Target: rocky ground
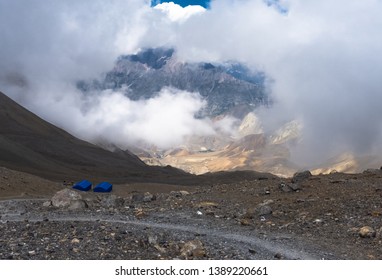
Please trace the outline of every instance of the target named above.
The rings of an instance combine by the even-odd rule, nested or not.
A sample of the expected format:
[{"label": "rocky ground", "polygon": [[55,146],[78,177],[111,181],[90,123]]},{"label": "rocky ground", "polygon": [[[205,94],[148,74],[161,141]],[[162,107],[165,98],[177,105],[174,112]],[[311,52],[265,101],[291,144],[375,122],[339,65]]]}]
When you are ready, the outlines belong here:
[{"label": "rocky ground", "polygon": [[382,170],[369,170],[359,174],[348,174],[336,173],[328,175],[311,176],[307,171],[288,179],[262,177],[256,180],[239,180],[235,183],[225,184],[205,184],[197,186],[145,185],[117,185],[110,194],[86,193],[70,189],[71,182],[54,183],[29,175],[2,168],[0,172],[0,259],[382,259]]}]

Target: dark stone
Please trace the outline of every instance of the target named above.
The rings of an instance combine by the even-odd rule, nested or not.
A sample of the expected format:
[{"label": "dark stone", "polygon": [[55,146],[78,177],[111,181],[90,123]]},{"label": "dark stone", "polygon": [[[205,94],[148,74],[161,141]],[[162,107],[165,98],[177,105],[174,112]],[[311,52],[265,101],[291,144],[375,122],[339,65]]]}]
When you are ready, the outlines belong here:
[{"label": "dark stone", "polygon": [[249,251],[249,253],[253,254],[257,254],[256,250],[250,248],[248,251]]},{"label": "dark stone", "polygon": [[272,214],[272,212],[273,212],[271,207],[268,205],[264,205],[260,206],[257,210],[259,216],[263,216]]},{"label": "dark stone", "polygon": [[288,184],[284,183],[280,183],[279,188],[280,186],[280,189],[284,192],[291,192],[292,190],[289,186]]},{"label": "dark stone", "polygon": [[298,172],[293,175],[292,179],[292,183],[297,183],[305,180],[311,177],[312,175],[310,171],[309,170],[305,170],[307,171]]},{"label": "dark stone", "polygon": [[298,184],[289,184],[282,182],[284,183],[280,183],[279,188],[284,192],[296,192],[302,189],[301,188]]},{"label": "dark stone", "polygon": [[132,201],[135,202],[142,202],[144,198],[144,194],[140,193],[136,194],[135,193],[132,197]]}]

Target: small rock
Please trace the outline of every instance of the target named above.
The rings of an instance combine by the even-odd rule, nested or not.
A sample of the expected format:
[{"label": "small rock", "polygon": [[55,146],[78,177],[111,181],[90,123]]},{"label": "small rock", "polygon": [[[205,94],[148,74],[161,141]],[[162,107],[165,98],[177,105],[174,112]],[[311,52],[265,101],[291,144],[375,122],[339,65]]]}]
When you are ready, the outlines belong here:
[{"label": "small rock", "polygon": [[183,196],[191,195],[190,194],[188,191],[182,190],[178,192]]},{"label": "small rock", "polygon": [[35,250],[31,250],[33,251],[28,251],[28,255],[31,256],[37,255],[36,254]]},{"label": "small rock", "polygon": [[253,249],[249,248],[251,249],[248,249],[249,253],[253,254],[257,254],[257,251]]},{"label": "small rock", "polygon": [[158,237],[155,235],[149,235],[148,238],[148,243],[152,245],[158,244]]},{"label": "small rock", "polygon": [[202,201],[194,205],[197,207],[202,208],[216,208],[220,205],[216,202],[212,201]]},{"label": "small rock", "polygon": [[307,171],[298,172],[293,175],[292,179],[292,183],[297,183],[307,179],[312,176],[311,172],[309,170],[305,170]]},{"label": "small rock", "polygon": [[191,194],[187,191],[183,190],[180,191],[172,191],[171,190],[170,195],[177,197],[181,197],[186,196]]},{"label": "small rock", "polygon": [[76,238],[73,238],[71,241],[72,244],[76,244],[80,243],[80,240]]},{"label": "small rock", "polygon": [[268,205],[262,205],[257,208],[257,212],[259,216],[263,216],[272,214],[272,208]]},{"label": "small rock", "polygon": [[280,183],[279,188],[284,192],[291,192],[292,190],[289,186],[288,184],[284,183]]},{"label": "small rock", "polygon": [[198,258],[206,256],[206,252],[203,243],[199,240],[191,240],[193,241],[189,241],[184,244],[180,252],[182,256],[186,258],[190,257],[194,257]]},{"label": "small rock", "polygon": [[274,203],[274,200],[270,199],[266,199],[268,200],[264,200],[263,203],[259,204],[262,205],[269,205]]},{"label": "small rock", "polygon": [[290,184],[289,186],[292,190],[296,192],[302,189],[301,188],[299,185],[295,184]]},{"label": "small rock", "polygon": [[251,219],[256,217],[254,216],[266,216],[272,214],[273,211],[271,207],[267,204],[261,203],[263,204],[260,204],[256,207],[248,208],[242,217],[242,218],[247,219]]},{"label": "small rock", "polygon": [[145,217],[147,216],[146,212],[143,211],[143,209],[139,208],[135,210],[135,214],[136,218],[140,219]]},{"label": "small rock", "polygon": [[156,244],[152,246],[161,253],[164,254],[166,253],[166,249],[158,244]]},{"label": "small rock", "polygon": [[43,207],[48,207],[52,206],[52,202],[50,200],[48,201],[47,201],[43,203]]},{"label": "small rock", "polygon": [[244,226],[249,226],[251,224],[251,220],[247,218],[244,218],[240,219],[240,224]]},{"label": "small rock", "polygon": [[362,227],[359,231],[359,236],[363,238],[367,238],[376,237],[376,231],[372,228],[369,226],[366,226]]},{"label": "small rock", "polygon": [[287,184],[283,182],[281,184],[280,182],[279,188],[284,192],[292,192],[292,191],[296,192],[300,190],[301,190],[300,186],[299,186],[296,184]]}]

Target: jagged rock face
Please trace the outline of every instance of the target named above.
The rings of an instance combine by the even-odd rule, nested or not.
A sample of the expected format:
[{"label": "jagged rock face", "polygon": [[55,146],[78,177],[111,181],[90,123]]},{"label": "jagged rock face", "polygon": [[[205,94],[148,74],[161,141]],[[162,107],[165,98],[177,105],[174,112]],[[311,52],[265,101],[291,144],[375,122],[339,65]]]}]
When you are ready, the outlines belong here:
[{"label": "jagged rock face", "polygon": [[78,87],[85,92],[94,89],[105,89],[122,90],[131,100],[146,99],[151,98],[164,87],[171,87],[192,92],[199,92],[202,97],[207,101],[207,105],[203,112],[199,112],[201,116],[215,116],[228,113],[242,118],[247,113],[259,105],[270,103],[264,89],[264,73],[253,73],[243,65],[235,63],[228,63],[224,65],[216,65],[209,63],[186,63],[179,61],[173,49],[166,49],[158,48],[156,49],[147,49],[135,55],[131,55],[121,56],[117,61],[114,69],[106,74],[104,80],[89,83],[84,81],[78,82]]}]

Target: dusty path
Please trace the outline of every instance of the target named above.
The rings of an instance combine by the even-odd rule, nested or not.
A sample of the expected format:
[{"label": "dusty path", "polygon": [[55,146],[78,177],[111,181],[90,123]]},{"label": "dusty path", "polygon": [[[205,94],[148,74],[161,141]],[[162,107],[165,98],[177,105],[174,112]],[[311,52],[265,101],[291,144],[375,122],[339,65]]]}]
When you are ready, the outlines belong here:
[{"label": "dusty path", "polygon": [[[185,217],[187,214],[174,216],[171,223],[161,221],[160,216],[153,216],[148,219],[142,220],[138,220],[134,217],[115,214],[105,214],[94,211],[85,214],[64,212],[42,212],[35,211],[29,206],[32,204],[42,204],[42,200],[24,199],[6,200],[0,201],[0,205],[1,215],[0,222],[5,223],[33,223],[47,221],[50,223],[69,223],[76,222],[78,225],[82,223],[89,223],[115,225],[126,227],[130,231],[135,231],[139,232],[148,227],[153,232],[159,231],[171,233],[174,239],[183,238],[184,234],[189,235],[197,236],[206,246],[217,247],[227,244],[239,251],[241,256],[259,259],[273,259],[276,255],[281,256],[286,259],[319,259],[325,257],[308,249],[294,240],[290,237],[285,237],[262,238],[258,237],[252,232],[237,232],[237,229],[228,230],[220,228],[210,223],[205,223],[194,226],[191,224],[197,224],[199,221],[192,222],[192,217]],[[256,256],[248,253],[249,247],[251,252],[256,252]]]}]

